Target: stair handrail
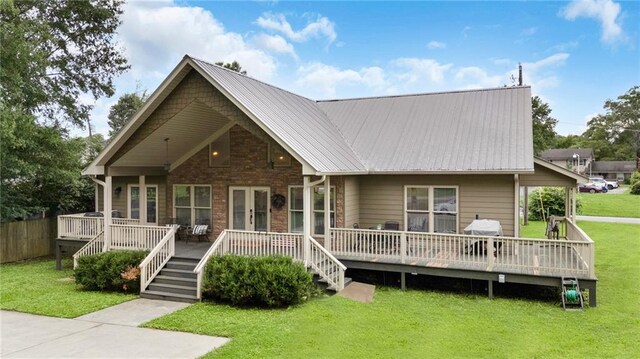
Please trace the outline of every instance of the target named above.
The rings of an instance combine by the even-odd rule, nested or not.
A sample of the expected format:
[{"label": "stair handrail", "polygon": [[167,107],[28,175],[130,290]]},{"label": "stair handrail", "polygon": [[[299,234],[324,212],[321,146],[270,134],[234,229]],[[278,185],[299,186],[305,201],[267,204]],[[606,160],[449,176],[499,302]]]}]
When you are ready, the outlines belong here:
[{"label": "stair handrail", "polygon": [[328,284],[336,286],[336,293],[344,289],[344,272],[346,271],[347,267],[343,264],[325,248],[311,236],[309,236],[306,238],[310,241],[312,249],[315,248],[327,259],[334,265],[338,267],[338,276],[337,281],[322,270],[322,268],[318,267],[314,261],[312,260],[309,261],[309,265],[315,270],[316,270],[321,277],[327,280]]},{"label": "stair handrail", "polygon": [[202,258],[196,266],[193,271],[197,276],[197,299],[201,299],[201,295],[203,275],[203,270],[210,257],[216,253],[220,248],[223,254],[226,250],[224,246],[223,247],[223,242],[225,242],[227,237],[227,231],[225,228],[220,234],[210,247]]},{"label": "stair handrail", "polygon": [[78,263],[78,259],[82,256],[95,254],[100,253],[104,251],[104,230],[103,230],[90,240],[75,253],[73,255],[73,268],[75,269]]},{"label": "stair handrail", "polygon": [[175,253],[175,235],[180,225],[173,225],[170,230],[166,233],[162,239],[151,251],[139,265],[140,271],[140,293],[144,292],[156,276]]}]

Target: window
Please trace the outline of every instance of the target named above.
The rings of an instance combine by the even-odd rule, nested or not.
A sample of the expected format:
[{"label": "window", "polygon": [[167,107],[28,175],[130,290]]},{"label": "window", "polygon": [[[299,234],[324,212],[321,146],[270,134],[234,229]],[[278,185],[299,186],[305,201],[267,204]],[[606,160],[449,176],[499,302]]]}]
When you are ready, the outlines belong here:
[{"label": "window", "polygon": [[405,186],[405,228],[409,231],[431,232],[444,233],[457,233],[458,223],[457,193],[458,191],[457,187],[431,186]]},{"label": "window", "polygon": [[[304,225],[303,204],[303,186],[289,186],[289,226],[290,232],[297,233],[303,232]],[[315,186],[313,190],[312,224],[313,222],[312,235],[319,236],[324,236],[324,201],[325,195],[323,186]],[[335,187],[331,185],[330,216],[330,226],[335,227]]]},{"label": "window", "polygon": [[229,130],[209,145],[209,163],[210,167],[230,167],[230,141]]},{"label": "window", "polygon": [[[146,185],[147,197],[147,216],[146,223],[157,223],[157,201],[158,185]],[[129,185],[129,195],[128,208],[129,218],[134,219],[140,219],[140,189],[139,185]]]},{"label": "window", "polygon": [[205,224],[211,226],[211,219],[212,215],[211,206],[211,187],[207,185],[174,185],[174,215],[178,224],[192,226],[198,224]]},{"label": "window", "polygon": [[273,165],[273,167],[291,167],[291,156],[280,146],[276,144],[270,143],[269,146],[269,160]]}]

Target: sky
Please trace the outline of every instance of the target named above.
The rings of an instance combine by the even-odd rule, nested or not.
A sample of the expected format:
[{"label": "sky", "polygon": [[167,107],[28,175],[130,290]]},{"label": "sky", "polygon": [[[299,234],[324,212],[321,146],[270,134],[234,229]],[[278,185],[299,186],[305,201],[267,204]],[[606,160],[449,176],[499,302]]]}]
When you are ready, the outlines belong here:
[{"label": "sky", "polygon": [[132,69],[115,79],[116,93],[112,98],[93,99],[86,95],[81,101],[94,105],[92,120],[94,129],[106,136],[109,130],[107,119],[109,108],[125,93],[147,90],[151,94],[185,54],[212,62],[237,60],[250,76],[315,100],[432,92],[510,86],[516,82],[518,63],[523,64],[524,84],[532,86],[532,92],[550,105],[553,115],[559,122],[555,129],[560,135],[581,134],[586,128],[586,122],[596,114],[605,113],[603,106],[606,100],[615,99],[640,82],[640,1],[591,0],[564,2],[539,1],[523,2],[478,1],[474,2],[300,2],[278,1],[224,2],[174,0],[153,1],[129,1],[125,6],[116,40],[128,59]]}]

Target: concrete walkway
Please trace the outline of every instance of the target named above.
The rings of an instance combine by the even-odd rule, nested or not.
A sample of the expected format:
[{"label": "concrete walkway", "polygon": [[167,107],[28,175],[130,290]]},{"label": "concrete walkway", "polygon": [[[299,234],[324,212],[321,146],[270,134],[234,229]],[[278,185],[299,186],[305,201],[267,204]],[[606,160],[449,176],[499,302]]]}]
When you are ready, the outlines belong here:
[{"label": "concrete walkway", "polygon": [[182,308],[188,304],[142,299],[138,299],[73,319],[56,318],[9,311],[0,311],[0,357],[5,358],[197,358],[227,343],[230,339],[187,333],[167,331],[136,327],[140,324]]},{"label": "concrete walkway", "polygon": [[587,221],[602,222],[619,223],[640,224],[640,218],[613,217],[591,216],[586,216],[578,215],[576,220]]}]

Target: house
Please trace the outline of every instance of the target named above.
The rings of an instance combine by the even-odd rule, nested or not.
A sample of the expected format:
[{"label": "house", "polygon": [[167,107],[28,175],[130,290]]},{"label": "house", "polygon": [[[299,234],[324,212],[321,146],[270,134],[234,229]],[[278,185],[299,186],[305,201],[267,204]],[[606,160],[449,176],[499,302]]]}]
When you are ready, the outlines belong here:
[{"label": "house", "polygon": [[570,169],[581,174],[588,174],[590,167],[592,167],[595,160],[593,150],[589,148],[582,149],[578,148],[568,148],[566,149],[550,149],[543,152],[540,157],[545,160],[558,165],[562,167]]},{"label": "house", "polygon": [[[171,298],[153,279],[182,250],[194,249],[197,243],[175,242],[181,227],[203,224],[208,225],[215,241],[207,244],[190,273],[198,280],[190,299],[199,299],[203,265],[211,254],[228,253],[256,255],[285,254],[304,263],[338,292],[345,286],[345,271],[350,268],[397,272],[408,273],[487,280],[490,295],[494,281],[560,286],[562,275],[578,277],[595,305],[594,243],[575,223],[576,183],[584,177],[533,156],[530,87],[521,87],[323,101],[315,101],[186,55],[139,111],[83,172],[97,183],[96,207],[104,211],[104,217],[60,216],[58,237],[89,240],[74,257],[119,248],[148,248],[151,252],[141,265],[142,295]],[[519,238],[519,186],[556,185],[566,189],[567,216],[562,228],[563,241]],[[478,218],[500,221],[502,237],[466,235],[463,230]],[[114,208],[125,218],[111,218]]]},{"label": "house", "polygon": [[627,180],[631,177],[632,173],[637,170],[637,161],[595,161],[593,164],[592,174],[595,176],[600,176],[606,179],[622,181]]}]

